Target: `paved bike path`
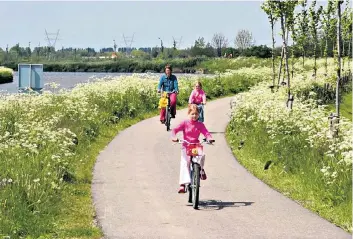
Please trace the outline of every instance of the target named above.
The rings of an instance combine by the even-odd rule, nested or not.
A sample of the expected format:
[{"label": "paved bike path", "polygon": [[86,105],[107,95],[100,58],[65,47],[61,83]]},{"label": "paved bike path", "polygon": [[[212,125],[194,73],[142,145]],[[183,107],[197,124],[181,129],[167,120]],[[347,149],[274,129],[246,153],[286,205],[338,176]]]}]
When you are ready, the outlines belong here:
[{"label": "paved bike path", "polygon": [[[102,228],[106,238],[136,238],[143,239],[192,238],[196,239],[215,238],[219,239],[228,238],[316,238],[338,239],[351,238],[349,234],[277,192],[252,175],[236,161],[224,137],[224,133],[229,117],[230,97],[207,103],[205,110],[205,123],[216,141],[214,146],[205,145],[206,158],[205,169],[208,177],[207,181],[201,181],[200,196],[200,210],[195,210],[187,202],[187,194],[177,194],[178,186],[180,151],[180,145],[174,144],[170,141],[170,132],[167,132],[165,126],[160,124],[158,117],[145,120],[122,131],[100,154],[95,165],[92,188],[98,223]],[[186,110],[178,110],[176,119],[172,119],[172,128],[186,117]]]}]

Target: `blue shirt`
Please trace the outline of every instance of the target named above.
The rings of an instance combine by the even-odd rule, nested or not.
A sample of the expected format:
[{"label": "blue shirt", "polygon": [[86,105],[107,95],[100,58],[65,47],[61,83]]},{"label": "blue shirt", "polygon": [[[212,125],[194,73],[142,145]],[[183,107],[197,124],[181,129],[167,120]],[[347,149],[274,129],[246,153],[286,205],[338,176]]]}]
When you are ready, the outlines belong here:
[{"label": "blue shirt", "polygon": [[162,87],[163,89],[163,91],[171,92],[173,91],[177,92],[179,91],[178,86],[178,82],[176,76],[171,74],[169,78],[168,78],[166,74],[165,74],[161,76],[158,86],[158,90],[160,91]]}]

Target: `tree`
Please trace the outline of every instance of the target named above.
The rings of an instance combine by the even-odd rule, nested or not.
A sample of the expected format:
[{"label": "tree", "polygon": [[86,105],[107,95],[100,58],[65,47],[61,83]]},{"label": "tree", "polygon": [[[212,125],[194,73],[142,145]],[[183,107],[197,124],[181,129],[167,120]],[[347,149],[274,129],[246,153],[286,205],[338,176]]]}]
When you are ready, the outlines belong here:
[{"label": "tree", "polygon": [[206,44],[205,45],[205,41],[203,37],[200,37],[196,40],[195,41],[194,47],[200,48],[204,48]]},{"label": "tree", "polygon": [[337,34],[337,72],[336,91],[336,116],[338,119],[340,114],[339,103],[339,90],[341,74],[341,43],[342,39],[341,32],[341,4],[344,2],[340,0],[337,0],[335,6],[336,4],[337,10]]},{"label": "tree", "polygon": [[21,50],[18,42],[17,44],[10,49],[10,52],[15,52],[18,60],[19,57],[21,57]]},{"label": "tree", "polygon": [[248,48],[254,45],[254,40],[251,32],[247,30],[243,29],[239,30],[235,39],[234,43],[236,48],[243,50]]},{"label": "tree", "polygon": [[297,45],[295,45],[298,40],[298,36],[299,37],[295,28],[296,18],[294,14],[295,6],[296,8],[297,3],[298,2],[294,1],[288,7],[288,14],[286,18],[286,23],[287,39],[288,42],[288,33],[291,32],[292,44],[291,48],[290,46],[291,56],[291,76],[293,79],[294,75],[294,63],[295,59],[294,54],[296,46]]},{"label": "tree", "polygon": [[201,56],[214,57],[215,55],[213,47],[208,43],[206,45],[206,43],[203,37],[200,37],[196,40],[195,41],[194,46],[191,47],[190,52],[191,56]]},{"label": "tree", "polygon": [[325,73],[327,76],[327,70],[328,62],[327,64],[328,58],[328,44],[329,40],[332,36],[332,35],[331,31],[333,22],[332,21],[333,16],[334,12],[333,1],[331,0],[329,0],[327,4],[327,6],[323,11],[322,26],[324,34],[325,39],[325,43],[324,52],[323,54],[325,58]]},{"label": "tree", "polygon": [[261,7],[265,12],[268,16],[269,21],[271,25],[272,43],[272,53],[271,51],[272,59],[272,69],[273,73],[272,76],[273,84],[273,88],[275,85],[275,61],[274,56],[275,46],[274,29],[274,25],[277,20],[278,20],[276,16],[274,15],[275,7],[272,0],[266,0],[262,5]]},{"label": "tree", "polygon": [[302,65],[304,69],[305,61],[306,51],[308,31],[308,16],[306,7],[307,5],[307,0],[301,0],[301,4],[302,10],[297,16],[298,32],[297,43],[299,48],[301,48],[302,52]]},{"label": "tree", "polygon": [[[290,89],[290,79],[289,72],[288,59],[287,44],[289,27],[288,26],[288,19],[290,20],[294,14],[294,10],[296,6],[298,3],[298,1],[291,0],[287,1],[280,0],[278,1],[274,1],[275,16],[279,18],[280,19],[281,27],[281,34],[283,43],[282,52],[285,59],[285,69],[287,81],[288,91],[288,100],[292,99],[291,98]],[[281,73],[282,61],[282,56],[280,66],[279,75],[279,77]]]},{"label": "tree", "polygon": [[316,2],[316,0],[313,0],[312,4],[309,10],[310,22],[309,27],[309,31],[312,37],[314,45],[314,75],[316,80],[317,67],[316,63],[317,55],[317,50],[318,36],[317,31],[318,33],[318,24],[320,20],[320,16],[322,12],[323,9],[321,5],[318,10],[315,10]]},{"label": "tree", "polygon": [[151,53],[153,58],[156,58],[158,55],[158,46],[157,46],[153,48],[152,47],[152,52]]},{"label": "tree", "polygon": [[[342,36],[343,40],[342,45],[342,64],[344,70],[345,68],[345,63],[346,53],[347,51],[348,52],[347,56],[349,57],[351,49],[352,33],[352,10],[349,6],[349,0],[347,0],[346,3],[346,7],[342,15],[342,23],[341,21],[342,27]],[[348,43],[348,48],[346,52],[346,49],[345,43],[346,43]],[[348,63],[349,64],[349,60]],[[348,66],[349,69],[349,65]]]},{"label": "tree", "polygon": [[227,47],[228,43],[228,41],[225,36],[221,33],[215,33],[212,39],[212,44],[217,50],[217,56],[220,57],[221,57],[222,49],[223,48]]},{"label": "tree", "polygon": [[261,45],[259,46],[253,46],[244,50],[245,51],[241,52],[241,55],[246,56],[248,57],[253,56],[261,58],[270,58],[272,54],[271,48],[270,48],[265,45]]}]

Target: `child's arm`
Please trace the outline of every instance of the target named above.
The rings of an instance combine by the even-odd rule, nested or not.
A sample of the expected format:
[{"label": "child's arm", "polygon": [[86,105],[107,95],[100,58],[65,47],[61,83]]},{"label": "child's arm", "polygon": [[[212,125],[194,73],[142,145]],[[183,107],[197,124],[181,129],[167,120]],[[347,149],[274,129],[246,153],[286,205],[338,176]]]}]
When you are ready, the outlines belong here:
[{"label": "child's arm", "polygon": [[211,140],[213,139],[212,136],[207,129],[203,123],[201,123],[200,126],[200,132],[205,136],[207,140]]},{"label": "child's arm", "polygon": [[206,93],[204,91],[202,96],[203,104],[206,104]]},{"label": "child's arm", "polygon": [[177,139],[176,134],[181,131],[184,130],[185,126],[185,121],[184,121],[179,124],[179,125],[172,129],[171,134],[172,132],[172,141],[177,141]]}]

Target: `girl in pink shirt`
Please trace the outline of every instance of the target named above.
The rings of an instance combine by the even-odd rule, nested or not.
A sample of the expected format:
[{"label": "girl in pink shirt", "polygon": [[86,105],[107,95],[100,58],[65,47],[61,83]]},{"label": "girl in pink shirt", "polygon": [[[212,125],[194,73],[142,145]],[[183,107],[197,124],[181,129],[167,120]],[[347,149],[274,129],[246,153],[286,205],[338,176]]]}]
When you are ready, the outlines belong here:
[{"label": "girl in pink shirt", "polygon": [[202,104],[206,104],[206,95],[202,88],[202,85],[200,81],[197,81],[195,85],[195,87],[191,94],[189,98],[189,104],[198,104],[196,105]]},{"label": "girl in pink shirt", "polygon": [[194,89],[191,93],[190,97],[189,98],[189,104],[196,104],[199,112],[199,119],[197,119],[201,122],[204,122],[204,106],[206,103],[206,95],[202,88],[202,85],[200,81],[197,81]]},{"label": "girl in pink shirt", "polygon": [[[199,143],[199,137],[202,133],[206,138],[208,140],[212,142],[212,137],[211,135],[203,123],[198,121],[199,113],[196,104],[190,104],[188,108],[188,113],[189,119],[182,122],[176,127],[172,131],[172,141],[177,142],[176,134],[182,130],[184,139],[185,140],[191,143]],[[178,193],[185,193],[185,185],[190,184],[191,180],[190,175],[190,157],[186,153],[186,148],[187,143],[183,143],[183,146],[181,151],[180,172],[180,180],[179,178],[180,187]],[[204,180],[207,178],[204,168],[205,155],[203,155],[201,161],[201,179]]]}]

